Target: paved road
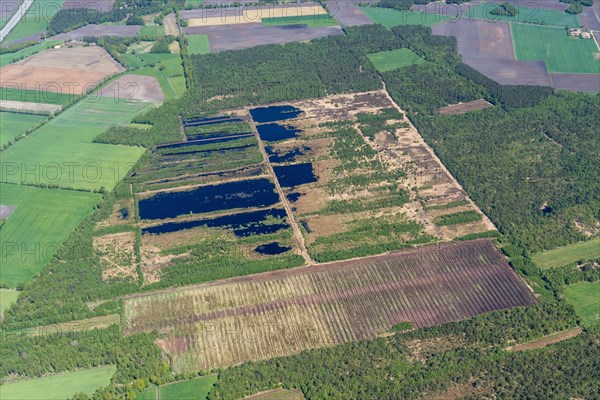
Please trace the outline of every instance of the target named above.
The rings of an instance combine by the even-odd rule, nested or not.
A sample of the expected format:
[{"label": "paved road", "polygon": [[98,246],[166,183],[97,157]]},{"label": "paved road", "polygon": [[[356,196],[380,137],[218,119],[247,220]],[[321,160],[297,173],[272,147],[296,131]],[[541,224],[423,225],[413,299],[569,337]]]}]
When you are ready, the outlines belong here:
[{"label": "paved road", "polygon": [[0,31],[0,42],[2,42],[8,35],[21,19],[26,13],[32,4],[34,0],[24,0],[20,7],[6,24]]}]

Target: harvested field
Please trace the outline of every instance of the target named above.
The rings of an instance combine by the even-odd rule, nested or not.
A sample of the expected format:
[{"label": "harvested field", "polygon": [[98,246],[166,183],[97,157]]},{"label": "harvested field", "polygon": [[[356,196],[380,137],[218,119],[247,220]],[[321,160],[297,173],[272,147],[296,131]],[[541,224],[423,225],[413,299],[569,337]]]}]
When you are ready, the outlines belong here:
[{"label": "harvested field", "polygon": [[29,102],[11,101],[0,100],[0,110],[4,111],[21,112],[31,112],[37,114],[53,114],[58,111],[62,110],[62,106],[57,104],[33,103]]},{"label": "harvested field", "polygon": [[527,287],[512,270],[497,249],[487,240],[475,241],[426,247],[373,258],[343,262],[315,267],[305,267],[237,278],[201,285],[131,296],[124,300],[127,334],[157,330],[165,336],[157,341],[160,347],[172,354],[176,372],[193,371],[237,364],[245,361],[263,359],[296,353],[303,350],[375,337],[400,322],[408,321],[417,328],[455,321],[498,309],[536,304],[536,300]]},{"label": "harvested field", "polygon": [[[584,29],[598,31],[600,30],[600,20],[598,16],[600,15],[600,9],[599,7],[600,3],[594,2],[593,7],[584,7],[584,11],[580,14],[579,13],[579,18]],[[594,12],[594,8],[596,9],[596,13]]]},{"label": "harvested field", "polygon": [[511,351],[520,351],[538,349],[566,340],[570,339],[577,336],[584,330],[580,327],[576,327],[568,330],[557,332],[520,344],[512,346],[506,348],[506,350]]},{"label": "harvested field", "polygon": [[342,35],[343,31],[338,27],[330,27],[310,28],[303,25],[273,26],[264,26],[259,23],[242,24],[232,25],[196,27],[187,27],[182,29],[189,35],[202,34],[208,35],[211,51],[216,52],[228,50],[236,50],[254,47],[259,45],[288,43],[298,41],[310,40],[322,37]]},{"label": "harvested field", "polygon": [[165,28],[165,34],[167,35],[178,36],[180,33],[179,27],[177,23],[175,14],[171,13],[163,18],[163,24]]},{"label": "harvested field", "polygon": [[330,1],[326,3],[326,7],[330,14],[339,22],[342,27],[352,26],[367,25],[371,24],[372,22],[362,11],[357,4],[352,4],[351,2],[341,1]]},{"label": "harvested field", "polygon": [[444,115],[452,115],[463,114],[472,111],[481,110],[494,106],[484,99],[480,99],[473,101],[451,105],[438,109],[437,112]]},{"label": "harvested field", "polygon": [[507,85],[516,85],[520,84],[527,85],[552,86],[552,82],[550,76],[547,71],[544,61],[520,61],[496,59],[490,59],[483,57],[464,58],[465,63],[469,65],[485,75],[499,83]]},{"label": "harvested field", "polygon": [[102,88],[97,92],[99,96],[124,99],[130,101],[142,101],[147,102],[160,103],[164,101],[165,97],[160,85],[156,78],[149,76],[127,74],[111,82]]},{"label": "harvested field", "polygon": [[0,70],[2,77],[1,85],[13,87],[18,84],[25,88],[32,89],[40,87],[42,91],[59,92],[73,94],[83,94],[104,79],[124,70],[103,48],[95,46],[88,47],[49,49],[18,62],[4,67]]},{"label": "harvested field", "polygon": [[67,32],[56,35],[50,38],[50,40],[80,40],[86,37],[102,37],[106,36],[129,37],[134,37],[139,33],[140,27],[133,25],[101,25],[91,24],[80,28]]}]

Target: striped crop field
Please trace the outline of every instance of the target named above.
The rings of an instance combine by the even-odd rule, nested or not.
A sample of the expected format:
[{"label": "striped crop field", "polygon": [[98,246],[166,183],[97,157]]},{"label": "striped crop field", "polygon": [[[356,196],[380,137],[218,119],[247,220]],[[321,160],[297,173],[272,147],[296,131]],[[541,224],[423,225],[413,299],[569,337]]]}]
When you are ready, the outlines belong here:
[{"label": "striped crop field", "polygon": [[227,366],[250,360],[264,359],[296,353],[303,350],[375,337],[401,322],[409,322],[417,328],[465,319],[479,314],[515,306],[527,306],[536,303],[535,298],[488,239],[430,246],[370,258],[277,271],[198,285],[131,296],[125,299],[126,334],[156,330],[163,334],[157,344],[173,355],[175,371],[181,372]]}]

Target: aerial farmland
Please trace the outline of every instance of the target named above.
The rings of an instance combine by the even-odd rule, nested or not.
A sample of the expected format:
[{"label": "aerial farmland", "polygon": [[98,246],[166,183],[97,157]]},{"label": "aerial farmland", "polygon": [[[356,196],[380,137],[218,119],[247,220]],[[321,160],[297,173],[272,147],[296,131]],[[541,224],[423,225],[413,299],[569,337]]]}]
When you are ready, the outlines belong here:
[{"label": "aerial farmland", "polygon": [[0,395],[3,399],[178,399],[324,399],[595,398],[598,388],[600,289],[599,161],[600,94],[599,2],[594,0],[548,1],[533,5],[514,1],[294,0],[250,2],[195,0],[57,1],[13,0],[0,3]]}]

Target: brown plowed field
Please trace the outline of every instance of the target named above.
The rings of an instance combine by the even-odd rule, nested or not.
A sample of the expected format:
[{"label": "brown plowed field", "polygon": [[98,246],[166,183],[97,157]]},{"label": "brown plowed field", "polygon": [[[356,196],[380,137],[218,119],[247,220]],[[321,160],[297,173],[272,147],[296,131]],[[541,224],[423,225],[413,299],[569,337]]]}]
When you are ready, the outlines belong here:
[{"label": "brown plowed field", "polygon": [[308,349],[375,337],[400,322],[409,321],[417,328],[465,319],[482,313],[510,307],[533,305],[536,301],[530,291],[510,268],[503,257],[489,240],[466,242],[432,246],[375,257],[267,273],[182,288],[132,296],[125,299],[126,334],[156,330],[165,335],[157,343],[173,356],[176,371],[192,371],[232,365],[250,360],[265,359],[294,353]]}]

